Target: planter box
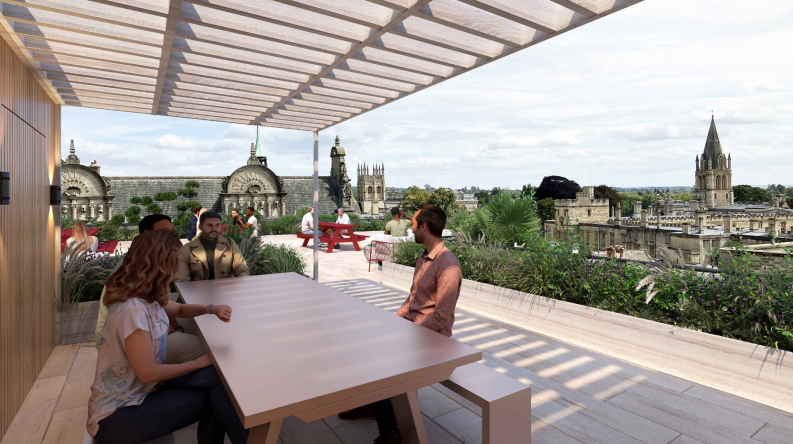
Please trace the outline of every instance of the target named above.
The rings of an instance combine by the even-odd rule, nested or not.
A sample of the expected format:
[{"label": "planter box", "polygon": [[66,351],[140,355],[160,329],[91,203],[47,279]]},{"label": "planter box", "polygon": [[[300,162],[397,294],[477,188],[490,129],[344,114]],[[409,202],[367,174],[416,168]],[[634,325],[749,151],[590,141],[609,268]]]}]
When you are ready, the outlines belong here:
[{"label": "planter box", "polygon": [[[668,374],[793,413],[793,364],[784,351],[687,329],[680,329],[660,323],[467,280],[463,280],[458,306],[459,308],[606,355]],[[383,263],[383,284],[408,291],[412,282],[414,268],[388,263]]]},{"label": "planter box", "polygon": [[64,311],[58,311],[56,315],[56,336],[58,345],[68,344],[82,342],[94,341],[98,314],[100,306],[98,301],[90,301],[77,304]]}]

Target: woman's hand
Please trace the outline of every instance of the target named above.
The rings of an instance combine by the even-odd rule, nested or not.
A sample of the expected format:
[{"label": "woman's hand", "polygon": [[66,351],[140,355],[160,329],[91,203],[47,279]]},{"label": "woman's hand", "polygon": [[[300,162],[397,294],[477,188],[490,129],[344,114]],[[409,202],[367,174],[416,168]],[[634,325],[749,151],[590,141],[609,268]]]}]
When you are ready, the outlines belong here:
[{"label": "woman's hand", "polygon": [[210,313],[215,315],[221,320],[225,322],[230,322],[232,312],[232,308],[227,305],[213,305],[210,309]]}]

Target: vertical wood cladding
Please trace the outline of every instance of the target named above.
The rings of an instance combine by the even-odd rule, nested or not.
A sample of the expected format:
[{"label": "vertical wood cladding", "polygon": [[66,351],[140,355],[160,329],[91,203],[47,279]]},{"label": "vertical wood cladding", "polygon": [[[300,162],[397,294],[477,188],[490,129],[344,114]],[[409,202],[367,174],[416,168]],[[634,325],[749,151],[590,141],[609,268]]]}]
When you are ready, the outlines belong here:
[{"label": "vertical wood cladding", "polygon": [[59,293],[60,208],[50,206],[49,185],[60,183],[60,107],[52,101],[4,40],[0,40],[0,171],[11,172],[11,205],[0,206],[0,440],[4,435],[53,349],[55,344],[55,299]]}]

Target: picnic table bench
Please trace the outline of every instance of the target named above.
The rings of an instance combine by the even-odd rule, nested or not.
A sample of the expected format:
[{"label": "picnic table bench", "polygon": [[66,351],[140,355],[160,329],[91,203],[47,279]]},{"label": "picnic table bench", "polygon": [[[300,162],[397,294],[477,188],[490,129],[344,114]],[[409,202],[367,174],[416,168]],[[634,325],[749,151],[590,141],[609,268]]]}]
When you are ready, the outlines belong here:
[{"label": "picnic table bench", "polygon": [[[320,222],[318,235],[320,242],[328,244],[327,253],[331,253],[337,244],[348,242],[352,243],[356,251],[362,251],[357,243],[370,237],[365,235],[355,234],[353,228],[358,225]],[[305,240],[301,246],[306,247],[309,241],[314,238],[313,234],[298,233],[297,237]],[[341,231],[346,231],[347,235],[346,238]]]}]

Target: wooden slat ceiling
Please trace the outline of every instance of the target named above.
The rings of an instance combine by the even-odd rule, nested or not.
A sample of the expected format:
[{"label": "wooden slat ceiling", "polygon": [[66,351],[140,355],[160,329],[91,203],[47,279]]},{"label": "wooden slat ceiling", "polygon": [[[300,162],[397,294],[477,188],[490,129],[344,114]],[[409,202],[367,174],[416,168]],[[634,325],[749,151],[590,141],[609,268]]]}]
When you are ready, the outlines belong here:
[{"label": "wooden slat ceiling", "polygon": [[0,0],[0,32],[57,104],[314,131],[321,130],[642,1],[638,0]]}]

